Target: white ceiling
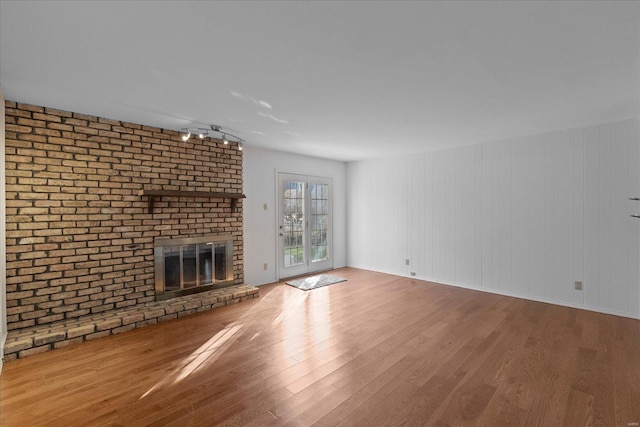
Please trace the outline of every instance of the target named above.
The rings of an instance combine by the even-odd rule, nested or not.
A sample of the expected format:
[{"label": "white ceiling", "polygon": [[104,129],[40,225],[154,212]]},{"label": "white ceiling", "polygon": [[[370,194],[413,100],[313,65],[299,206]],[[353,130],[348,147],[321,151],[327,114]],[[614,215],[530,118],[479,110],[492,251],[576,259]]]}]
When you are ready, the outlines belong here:
[{"label": "white ceiling", "polygon": [[0,85],[6,99],[176,130],[184,127],[218,124],[247,140],[248,145],[347,161],[471,144],[640,116],[640,2],[227,2],[62,2],[0,1]]}]

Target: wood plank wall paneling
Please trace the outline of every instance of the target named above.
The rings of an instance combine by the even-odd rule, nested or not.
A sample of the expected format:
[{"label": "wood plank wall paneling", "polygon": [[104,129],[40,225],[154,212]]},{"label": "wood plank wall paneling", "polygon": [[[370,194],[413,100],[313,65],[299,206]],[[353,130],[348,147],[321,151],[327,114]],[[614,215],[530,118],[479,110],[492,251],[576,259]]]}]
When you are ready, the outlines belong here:
[{"label": "wood plank wall paneling", "polygon": [[[640,120],[629,120],[461,148],[387,159],[355,162],[348,164],[349,233],[348,264],[352,266],[407,276],[414,272],[418,278],[634,317],[640,316],[640,222],[629,215],[640,210],[640,204],[627,199],[640,194]],[[575,290],[574,281],[583,281],[583,291]],[[405,266],[405,259],[410,259],[411,265]]]},{"label": "wood plank wall paneling", "polygon": [[[584,282],[584,250],[579,250],[584,247],[584,224],[585,213],[584,209],[585,193],[585,146],[584,131],[574,132],[573,139],[574,154],[573,159],[573,216],[573,247],[577,249],[573,253],[573,273],[574,281],[580,281]],[[584,305],[585,301],[584,296],[585,291],[573,290],[573,304]]]},{"label": "wood plank wall paneling", "polygon": [[[635,190],[637,192],[636,197],[640,197],[640,189],[638,189],[638,183],[640,183],[640,167],[633,165],[640,165],[640,143],[633,143],[634,140],[640,140],[640,133],[639,126],[634,127],[630,126],[627,130],[629,134],[626,138],[631,142],[629,145],[629,170],[630,178],[628,181],[628,193],[633,195]],[[625,239],[627,246],[627,253],[629,265],[629,274],[632,281],[634,277],[640,277],[640,245],[632,239]],[[628,301],[632,307],[634,301],[640,301],[640,286],[628,288]],[[636,214],[640,214],[640,201],[628,201],[629,208],[628,210]],[[635,222],[636,226],[640,228],[640,219],[636,218],[630,218],[630,220]],[[636,267],[636,272],[634,272],[634,263]],[[640,235],[637,239],[640,240]]]}]

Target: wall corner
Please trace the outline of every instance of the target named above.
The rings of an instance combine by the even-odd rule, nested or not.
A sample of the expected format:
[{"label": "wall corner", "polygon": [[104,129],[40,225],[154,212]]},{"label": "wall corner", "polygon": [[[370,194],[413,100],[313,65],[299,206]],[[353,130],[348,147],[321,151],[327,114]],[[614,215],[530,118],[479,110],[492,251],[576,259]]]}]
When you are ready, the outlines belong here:
[{"label": "wall corner", "polygon": [[5,169],[5,103],[1,88],[0,89],[0,242],[3,242],[0,246],[0,375],[2,371],[4,352],[4,345],[7,335],[6,295],[6,192]]}]

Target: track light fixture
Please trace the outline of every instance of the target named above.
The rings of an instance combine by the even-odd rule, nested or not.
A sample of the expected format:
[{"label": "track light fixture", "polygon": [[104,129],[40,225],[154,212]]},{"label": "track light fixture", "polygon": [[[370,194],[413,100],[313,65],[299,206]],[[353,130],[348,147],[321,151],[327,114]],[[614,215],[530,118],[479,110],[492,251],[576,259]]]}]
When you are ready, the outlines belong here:
[{"label": "track light fixture", "polygon": [[185,142],[189,140],[192,135],[197,135],[199,139],[203,139],[210,136],[214,133],[220,134],[220,138],[223,142],[224,145],[229,145],[230,141],[235,141],[238,145],[238,150],[241,151],[243,150],[243,145],[245,141],[243,139],[222,130],[221,126],[215,125],[210,125],[209,128],[184,128],[179,131],[182,133],[181,139]]}]

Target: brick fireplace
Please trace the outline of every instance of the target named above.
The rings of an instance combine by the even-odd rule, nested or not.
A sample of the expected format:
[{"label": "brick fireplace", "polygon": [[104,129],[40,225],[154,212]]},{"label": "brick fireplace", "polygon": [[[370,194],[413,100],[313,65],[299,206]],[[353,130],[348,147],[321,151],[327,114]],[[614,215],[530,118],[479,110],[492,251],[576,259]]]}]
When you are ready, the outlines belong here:
[{"label": "brick fireplace", "polygon": [[[7,252],[7,309],[9,330],[33,327],[147,304],[156,300],[154,265],[154,242],[163,239],[177,239],[221,235],[229,236],[232,246],[228,284],[243,284],[243,243],[242,200],[217,197],[193,197],[202,194],[242,194],[242,152],[233,144],[225,145],[219,140],[194,138],[183,142],[178,132],[75,113],[6,101]],[[160,197],[150,202],[145,194],[156,191],[172,192],[172,197]],[[179,196],[193,191],[191,198]]]}]

